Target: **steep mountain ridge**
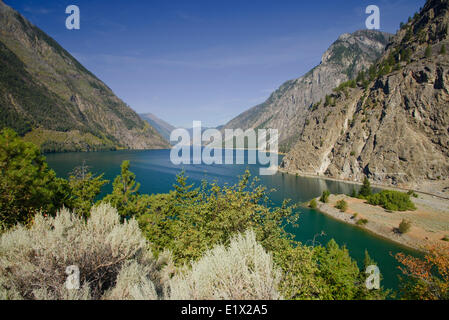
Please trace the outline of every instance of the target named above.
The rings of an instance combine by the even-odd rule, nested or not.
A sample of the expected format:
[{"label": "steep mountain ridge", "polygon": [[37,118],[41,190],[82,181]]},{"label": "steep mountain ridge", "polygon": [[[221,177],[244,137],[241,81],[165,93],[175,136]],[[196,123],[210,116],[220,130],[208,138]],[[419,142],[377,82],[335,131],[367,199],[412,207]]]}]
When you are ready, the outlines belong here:
[{"label": "steep mountain ridge", "polygon": [[431,192],[437,194],[449,194],[449,57],[444,49],[449,47],[448,35],[449,17],[449,4],[447,0],[428,0],[420,13],[399,30],[379,62],[369,70],[368,74],[359,76],[357,88],[349,88],[345,95],[341,92],[333,94],[334,103],[330,105],[321,104],[307,116],[305,127],[296,144],[284,159],[281,167],[290,172],[355,181],[361,181],[365,175],[375,182],[380,184],[397,186]]},{"label": "steep mountain ridge", "polygon": [[139,116],[144,120],[148,122],[154,129],[158,131],[158,133],[168,141],[170,140],[170,136],[172,131],[175,130],[175,127],[163,120],[151,113],[148,113],[144,114],[140,114]]},{"label": "steep mountain ridge", "polygon": [[84,151],[118,149],[138,149],[165,148],[169,145],[155,130],[114,94],[112,90],[86,69],[54,40],[28,21],[20,14],[5,4],[0,0],[0,127],[11,127],[28,140],[40,146],[43,151]]},{"label": "steep mountain ridge", "polygon": [[225,125],[223,129],[247,129],[270,128],[279,130],[281,151],[287,151],[297,139],[301,132],[306,116],[313,105],[320,101],[324,100],[325,96],[331,93],[334,88],[340,84],[354,78],[362,70],[366,69],[382,55],[390,38],[389,34],[368,30],[362,30],[349,34],[342,34],[328,49],[323,55],[321,64],[316,67],[300,78],[288,81],[272,94],[267,101],[241,114]]}]

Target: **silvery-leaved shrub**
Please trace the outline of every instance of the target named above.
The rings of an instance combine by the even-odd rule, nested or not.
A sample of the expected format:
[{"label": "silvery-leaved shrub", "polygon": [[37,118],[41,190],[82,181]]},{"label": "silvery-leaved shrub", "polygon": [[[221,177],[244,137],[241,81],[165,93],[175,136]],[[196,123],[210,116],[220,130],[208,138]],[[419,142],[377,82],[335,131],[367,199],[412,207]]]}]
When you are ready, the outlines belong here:
[{"label": "silvery-leaved shrub", "polygon": [[219,245],[207,252],[198,262],[193,262],[190,268],[176,275],[168,281],[165,294],[167,299],[184,300],[222,300],[268,300],[281,299],[277,289],[280,279],[280,273],[275,267],[271,255],[265,251],[263,247],[257,243],[255,234],[252,230],[245,233],[235,236],[228,247]]},{"label": "silvery-leaved shrub", "polygon": [[[34,224],[29,228],[18,226],[0,236],[0,299],[119,299],[157,299],[156,286],[160,286],[163,263],[156,260],[148,249],[148,244],[134,219],[121,223],[117,211],[107,204],[92,208],[90,217],[87,221],[64,209],[55,217],[36,216]],[[70,266],[76,266],[79,270],[79,289],[68,288],[66,268]]]}]

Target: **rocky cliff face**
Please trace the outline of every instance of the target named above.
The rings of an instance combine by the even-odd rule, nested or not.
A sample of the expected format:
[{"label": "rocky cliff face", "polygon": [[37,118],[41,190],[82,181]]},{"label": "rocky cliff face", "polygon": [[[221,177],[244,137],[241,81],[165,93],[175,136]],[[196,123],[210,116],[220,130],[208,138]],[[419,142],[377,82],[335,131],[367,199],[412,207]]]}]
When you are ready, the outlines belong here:
[{"label": "rocky cliff face", "polygon": [[449,17],[449,4],[447,0],[432,0],[427,2],[421,13],[399,31],[378,63],[371,68],[365,79],[359,77],[359,86],[346,93],[334,94],[335,102],[331,105],[321,104],[307,116],[305,127],[291,151],[284,159],[282,166],[289,171],[304,174],[320,175],[347,180],[361,181],[365,175],[375,182],[382,184],[399,186],[437,193],[449,192],[449,57],[445,50],[449,47],[448,35]]},{"label": "rocky cliff face", "polygon": [[45,151],[82,151],[125,148],[130,149],[168,148],[168,143],[147,123],[142,120],[102,82],[87,70],[56,42],[14,10],[0,1],[0,127],[12,127],[28,140],[38,144]]},{"label": "rocky cliff face", "polygon": [[349,34],[343,34],[323,55],[321,64],[299,79],[286,82],[276,91],[270,97],[266,102],[247,111],[229,122],[223,129],[273,128],[279,130],[282,151],[289,150],[300,134],[306,117],[312,105],[324,99],[326,95],[331,93],[336,86],[355,77],[361,70],[366,69],[382,55],[391,35],[375,31],[364,30]]}]

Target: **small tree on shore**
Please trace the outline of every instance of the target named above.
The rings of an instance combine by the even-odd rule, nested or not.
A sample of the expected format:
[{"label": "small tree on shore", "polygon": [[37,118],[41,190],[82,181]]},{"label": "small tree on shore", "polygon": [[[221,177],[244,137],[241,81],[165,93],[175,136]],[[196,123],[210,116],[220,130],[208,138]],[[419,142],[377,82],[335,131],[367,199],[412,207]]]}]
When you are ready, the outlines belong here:
[{"label": "small tree on shore", "polygon": [[338,201],[335,207],[336,208],[340,210],[342,212],[346,212],[348,208],[348,204],[345,200],[342,200]]},{"label": "small tree on shore", "polygon": [[330,192],[327,190],[325,190],[325,192],[324,190],[320,199],[321,202],[324,203],[328,203],[329,201]]},{"label": "small tree on shore", "polygon": [[362,187],[359,193],[359,196],[366,198],[372,195],[372,191],[370,182],[368,178],[366,177],[365,176]]},{"label": "small tree on shore", "polygon": [[403,219],[400,224],[398,229],[401,234],[404,234],[409,232],[411,228],[411,221],[404,219]]}]

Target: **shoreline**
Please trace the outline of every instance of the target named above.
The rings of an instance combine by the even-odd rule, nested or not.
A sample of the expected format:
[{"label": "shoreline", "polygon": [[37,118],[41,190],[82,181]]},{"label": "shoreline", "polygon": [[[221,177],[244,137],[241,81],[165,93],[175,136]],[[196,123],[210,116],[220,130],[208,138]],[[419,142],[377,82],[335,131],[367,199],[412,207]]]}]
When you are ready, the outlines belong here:
[{"label": "shoreline", "polygon": [[[433,205],[429,205],[428,195],[419,194],[419,199],[413,199],[417,207],[417,211],[395,212],[388,212],[384,209],[380,207],[367,204],[364,200],[354,198],[344,195],[331,195],[329,198],[329,203],[323,203],[316,199],[318,206],[316,209],[320,213],[344,223],[357,227],[376,236],[419,252],[426,252],[428,247],[432,245],[436,245],[449,248],[449,242],[441,240],[445,237],[449,237],[449,206],[446,208]],[[413,223],[410,232],[402,235],[395,230],[403,219],[408,219]],[[344,199],[348,204],[348,209],[345,213],[335,208],[336,202]],[[366,219],[368,222],[364,225],[356,225],[360,219]],[[446,205],[446,201],[440,200]]]},{"label": "shoreline", "polygon": [[[446,193],[439,192],[437,193],[433,192],[429,192],[429,190],[416,189],[411,187],[409,188],[387,184],[381,184],[370,181],[372,187],[377,189],[399,191],[404,192],[413,191],[417,193],[434,197],[444,200],[449,200],[449,189]],[[315,175],[289,171],[282,168],[278,168],[278,172],[290,175],[296,175],[300,177],[307,178],[321,179],[328,181],[340,182],[350,184],[361,186],[364,183],[348,179],[344,179],[336,178],[320,175]],[[449,188],[449,181],[447,180],[433,182],[429,181],[428,180],[427,184],[435,184],[439,182],[443,183],[447,183]]]}]

